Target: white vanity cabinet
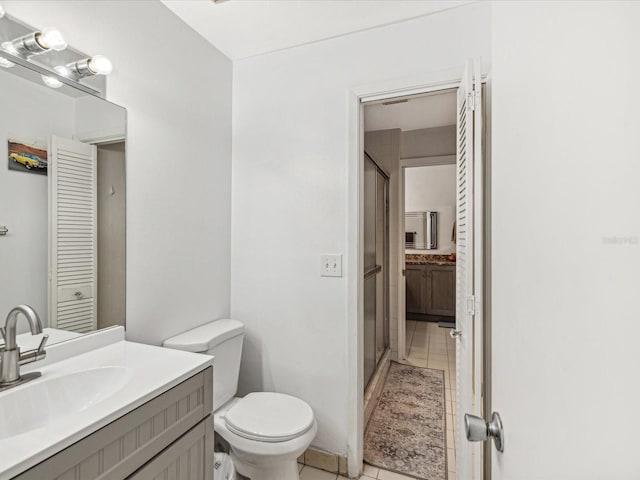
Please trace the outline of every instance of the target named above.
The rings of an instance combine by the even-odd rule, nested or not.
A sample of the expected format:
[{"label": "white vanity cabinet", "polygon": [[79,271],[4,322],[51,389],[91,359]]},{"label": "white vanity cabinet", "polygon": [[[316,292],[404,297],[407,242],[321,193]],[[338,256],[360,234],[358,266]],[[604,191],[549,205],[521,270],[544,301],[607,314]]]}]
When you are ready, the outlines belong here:
[{"label": "white vanity cabinet", "polygon": [[145,480],[165,479],[188,480],[213,480],[213,419],[211,414],[213,401],[213,368],[209,367],[179,384],[38,464],[14,478],[20,480],[122,480],[126,479]]}]

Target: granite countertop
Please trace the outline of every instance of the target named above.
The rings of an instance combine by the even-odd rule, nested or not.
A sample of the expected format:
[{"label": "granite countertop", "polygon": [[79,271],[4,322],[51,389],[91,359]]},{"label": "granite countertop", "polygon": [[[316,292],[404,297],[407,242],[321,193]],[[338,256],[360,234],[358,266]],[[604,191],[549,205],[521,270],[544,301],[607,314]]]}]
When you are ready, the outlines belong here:
[{"label": "granite countertop", "polygon": [[450,255],[422,254],[405,254],[405,265],[424,265],[428,264],[437,265],[450,265],[455,266],[457,262],[449,260]]}]

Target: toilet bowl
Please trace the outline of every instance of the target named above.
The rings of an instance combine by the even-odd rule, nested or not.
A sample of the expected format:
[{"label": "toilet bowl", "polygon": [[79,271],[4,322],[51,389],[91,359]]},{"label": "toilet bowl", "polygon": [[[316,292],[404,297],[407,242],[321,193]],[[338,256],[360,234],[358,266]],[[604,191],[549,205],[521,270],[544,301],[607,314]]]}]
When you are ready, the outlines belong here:
[{"label": "toilet bowl", "polygon": [[231,456],[239,473],[253,480],[281,480],[298,479],[297,458],[309,447],[317,432],[317,423],[309,406],[303,401],[291,396],[275,393],[259,392],[249,394],[243,398],[234,398],[214,413],[214,426],[216,433],[222,436],[231,446]]},{"label": "toilet bowl", "polygon": [[299,480],[297,458],[309,447],[317,432],[317,423],[311,407],[302,400],[286,394],[271,392],[255,392],[242,397],[236,397],[244,330],[244,326],[236,320],[226,319],[209,323],[165,340],[164,347],[214,355],[213,410],[215,432],[227,441],[230,447],[230,455],[238,473],[253,480]]}]

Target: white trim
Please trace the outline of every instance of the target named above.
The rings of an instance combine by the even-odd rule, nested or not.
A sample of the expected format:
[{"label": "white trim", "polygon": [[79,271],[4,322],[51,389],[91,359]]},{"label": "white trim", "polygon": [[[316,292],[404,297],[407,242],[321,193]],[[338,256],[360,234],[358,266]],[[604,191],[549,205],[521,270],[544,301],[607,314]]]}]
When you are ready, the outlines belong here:
[{"label": "white trim", "polygon": [[[473,357],[473,393],[474,409],[477,415],[489,417],[483,410],[483,393],[484,333],[484,251],[484,185],[484,154],[483,150],[485,134],[483,126],[484,118],[483,94],[482,90],[484,82],[481,72],[482,68],[481,58],[474,58],[474,88],[480,101],[474,112],[474,212],[473,216],[474,220],[473,244],[474,252],[474,293],[477,311],[474,316],[473,327],[474,350]],[[484,476],[484,460],[480,444],[473,451],[477,453],[472,459],[474,478],[481,480]]]},{"label": "white trim", "polygon": [[[364,382],[363,363],[363,283],[362,279],[363,251],[363,216],[360,208],[363,202],[363,178],[364,144],[363,103],[384,99],[455,88],[459,85],[462,68],[458,68],[369,84],[355,87],[348,92],[348,182],[347,279],[347,311],[348,351],[347,359],[348,401],[348,421],[347,442],[348,476],[356,479],[361,473],[363,456],[364,414],[363,395]],[[398,321],[398,344],[404,344],[405,328],[404,322]],[[399,272],[404,268],[404,255],[399,258]],[[399,297],[399,305],[403,299]]]},{"label": "white trim", "polygon": [[400,78],[377,82],[357,87],[352,90],[359,98],[362,103],[372,102],[377,101],[412,95],[421,94],[458,87],[462,70],[460,68],[456,68],[421,74],[409,77]]},{"label": "white trim", "polygon": [[404,169],[401,158],[398,170],[398,197],[397,202],[399,219],[397,236],[399,240],[397,247],[398,272],[397,292],[398,302],[397,307],[398,357],[400,361],[407,361],[409,352],[406,343],[406,273],[405,256],[406,252],[405,229],[405,180]]},{"label": "white trim", "polygon": [[417,167],[443,165],[451,164],[455,165],[456,161],[456,155],[446,155],[442,156],[417,157],[413,158],[400,158],[400,168]]},{"label": "white trim", "polygon": [[[483,264],[484,268],[483,289],[483,321],[481,334],[484,342],[483,349],[482,381],[483,385],[482,392],[482,408],[483,416],[492,411],[491,406],[491,391],[492,386],[491,369],[492,354],[491,345],[491,313],[492,309],[491,302],[492,296],[491,283],[491,214],[492,210],[491,173],[491,160],[492,156],[491,145],[492,136],[491,127],[492,114],[491,110],[492,100],[491,94],[492,88],[491,78],[488,74],[484,81],[483,103],[484,117],[483,121],[484,131],[483,135],[485,143],[483,154],[483,181],[482,185],[483,193],[483,228],[484,232],[483,245]],[[486,441],[483,450],[483,480],[491,480],[491,462],[494,446]]]},{"label": "white trim", "polygon": [[363,351],[363,314],[362,276],[363,260],[360,253],[363,242],[363,215],[360,208],[363,202],[363,176],[364,150],[363,107],[357,94],[352,91],[348,96],[349,123],[348,128],[348,190],[347,273],[347,310],[348,352],[347,356],[348,412],[347,451],[349,477],[356,478],[360,476],[363,454],[364,376],[362,355]]},{"label": "white trim", "polygon": [[73,139],[84,143],[93,144],[103,144],[121,142],[126,140],[126,134],[119,128],[112,128],[98,131],[89,131],[77,133],[73,136]]}]

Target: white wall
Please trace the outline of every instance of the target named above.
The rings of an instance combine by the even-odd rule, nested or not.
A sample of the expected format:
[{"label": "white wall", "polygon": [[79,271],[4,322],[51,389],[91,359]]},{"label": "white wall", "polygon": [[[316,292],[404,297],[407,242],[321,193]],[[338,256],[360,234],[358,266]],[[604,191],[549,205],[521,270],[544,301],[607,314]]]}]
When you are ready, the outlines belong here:
[{"label": "white wall", "polygon": [[[48,176],[27,172],[8,170],[7,138],[21,140],[46,150],[49,137],[53,134],[70,137],[74,126],[74,103],[73,99],[42,85],[18,77],[3,69],[0,73],[0,102],[2,113],[0,117],[0,225],[5,225],[10,230],[6,236],[0,236],[0,268],[3,278],[0,294],[0,318],[4,323],[4,318],[11,308],[19,304],[28,304],[36,310],[46,326],[48,317],[47,284],[48,260]],[[28,327],[25,322],[20,322],[19,329],[24,332]]]},{"label": "white wall", "polygon": [[164,338],[186,329],[229,314],[230,236],[231,62],[181,21],[158,1],[119,2],[115,1],[3,1],[6,12],[38,27],[55,25],[63,32],[68,43],[83,51],[107,55],[114,62],[114,71],[108,78],[108,99],[128,109],[127,167],[127,338],[159,345]]},{"label": "white wall", "polygon": [[455,244],[451,239],[456,210],[456,197],[455,193],[456,181],[456,164],[440,165],[405,168],[405,212],[411,212],[438,211],[438,220],[437,249],[427,250],[416,250],[408,249],[406,253],[437,254],[448,254],[455,251]]},{"label": "white wall", "polygon": [[638,400],[640,396],[638,340],[640,336],[640,213],[640,126],[638,86],[640,75],[640,3],[634,2],[495,2],[493,9],[492,165],[493,347],[493,408],[501,413],[507,435],[504,455],[494,455],[493,476],[494,480],[573,479],[636,479],[640,473]]},{"label": "white wall", "polygon": [[446,126],[403,131],[401,139],[401,150],[400,155],[402,159],[452,155],[456,155],[456,129],[455,124]]},{"label": "white wall", "polygon": [[233,132],[232,315],[247,324],[241,383],[242,392],[261,389],[283,391],[301,397],[312,405],[320,423],[315,446],[344,454],[347,448],[347,278],[320,278],[318,257],[323,253],[347,253],[348,89],[368,83],[450,68],[461,68],[466,58],[475,55],[490,56],[490,4],[474,4],[419,19],[241,61],[234,63]]}]

